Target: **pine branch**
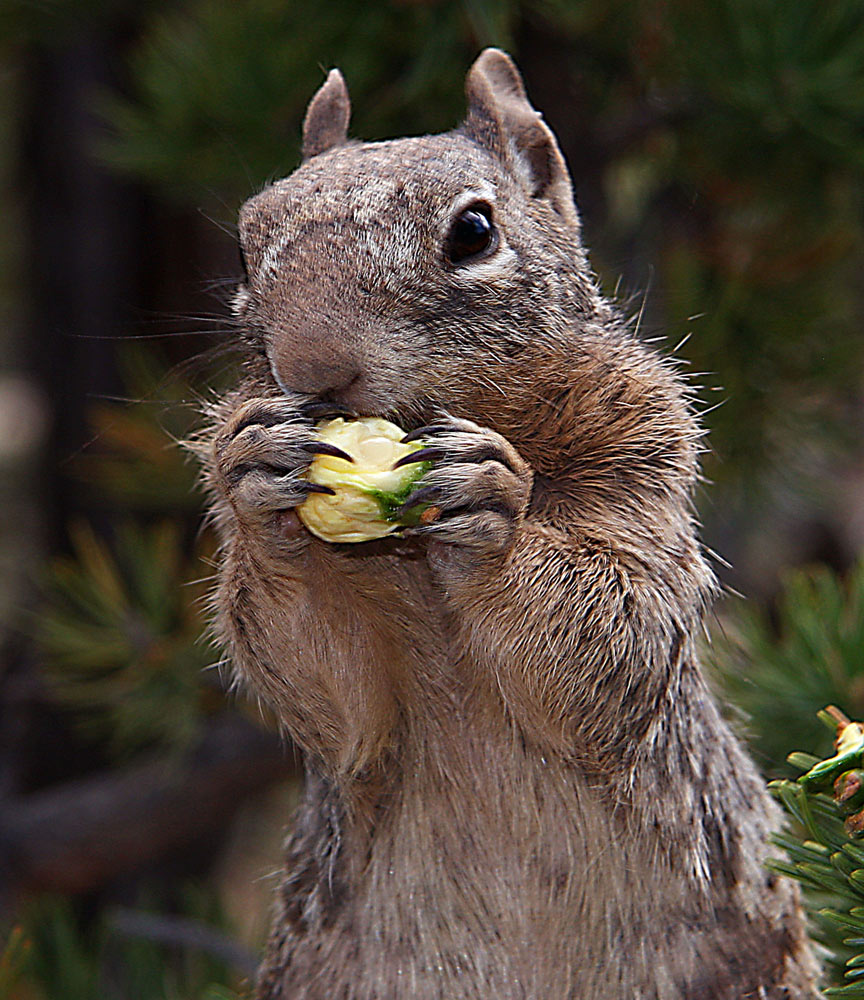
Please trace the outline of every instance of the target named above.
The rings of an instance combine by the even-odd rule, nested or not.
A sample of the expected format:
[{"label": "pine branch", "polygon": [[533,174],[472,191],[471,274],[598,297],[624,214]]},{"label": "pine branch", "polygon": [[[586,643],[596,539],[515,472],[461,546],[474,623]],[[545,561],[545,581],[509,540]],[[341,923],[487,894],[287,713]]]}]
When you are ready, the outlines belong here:
[{"label": "pine branch", "polygon": [[788,861],[775,861],[770,865],[776,872],[801,882],[816,928],[813,936],[828,949],[835,982],[825,990],[825,996],[864,1000],[864,845],[859,841],[864,834],[864,770],[864,726],[851,721],[832,705],[818,716],[835,734],[835,755],[823,760],[801,753],[790,754],[789,761],[794,767],[806,769],[797,779],[770,782],[769,788],[796,824],[793,831],[775,836],[775,842],[787,855]]}]

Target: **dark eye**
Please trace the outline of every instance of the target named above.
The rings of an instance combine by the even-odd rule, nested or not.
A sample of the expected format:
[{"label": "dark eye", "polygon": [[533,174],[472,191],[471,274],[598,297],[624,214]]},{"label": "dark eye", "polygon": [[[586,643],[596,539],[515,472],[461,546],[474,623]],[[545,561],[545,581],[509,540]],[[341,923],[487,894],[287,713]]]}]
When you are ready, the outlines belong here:
[{"label": "dark eye", "polygon": [[487,251],[494,244],[496,235],[491,218],[491,207],[482,203],[475,203],[464,210],[454,219],[447,237],[445,248],[446,256],[451,263],[456,264]]}]

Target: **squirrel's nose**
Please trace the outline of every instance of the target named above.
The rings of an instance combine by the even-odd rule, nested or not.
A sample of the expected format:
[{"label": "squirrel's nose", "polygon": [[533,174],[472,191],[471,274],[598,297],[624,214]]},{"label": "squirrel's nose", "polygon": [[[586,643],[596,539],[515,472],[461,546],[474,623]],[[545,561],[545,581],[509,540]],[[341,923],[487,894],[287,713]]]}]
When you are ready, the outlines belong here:
[{"label": "squirrel's nose", "polygon": [[320,397],[329,401],[340,401],[341,395],[348,391],[360,381],[362,375],[355,367],[346,371],[334,367],[315,363],[295,365],[292,371],[281,378],[291,390],[304,394]]},{"label": "squirrel's nose", "polygon": [[357,394],[363,379],[363,373],[355,359],[328,354],[313,356],[300,350],[296,353],[285,351],[273,352],[270,357],[271,367],[278,383],[284,390],[314,397],[326,402],[339,403],[351,406],[353,396]]}]

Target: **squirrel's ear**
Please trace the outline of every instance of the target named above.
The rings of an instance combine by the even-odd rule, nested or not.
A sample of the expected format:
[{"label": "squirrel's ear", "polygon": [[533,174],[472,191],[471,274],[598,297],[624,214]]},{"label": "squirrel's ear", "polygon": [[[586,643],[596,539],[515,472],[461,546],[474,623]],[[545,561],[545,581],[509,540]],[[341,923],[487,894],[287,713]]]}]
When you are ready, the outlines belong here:
[{"label": "squirrel's ear", "polygon": [[523,182],[532,196],[547,198],[564,218],[578,225],[570,180],[565,161],[552,132],[528,100],[521,76],[510,57],[500,49],[488,48],[483,51],[469,70],[466,80],[468,114],[465,124],[465,131],[479,143],[501,158]]},{"label": "squirrel's ear", "polygon": [[310,101],[303,123],[302,159],[305,161],[336,146],[344,144],[347,140],[347,130],[350,117],[350,99],[345,81],[339,70],[334,68],[330,71],[326,80]]}]

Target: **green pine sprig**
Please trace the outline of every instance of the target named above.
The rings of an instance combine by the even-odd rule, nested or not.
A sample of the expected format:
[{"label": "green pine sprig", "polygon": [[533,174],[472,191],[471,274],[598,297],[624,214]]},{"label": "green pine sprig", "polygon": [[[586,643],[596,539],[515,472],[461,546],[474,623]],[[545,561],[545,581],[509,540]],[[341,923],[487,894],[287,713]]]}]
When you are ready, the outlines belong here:
[{"label": "green pine sprig", "polygon": [[[784,779],[771,782],[769,788],[793,821],[792,829],[776,836],[773,841],[784,851],[787,860],[774,860],[769,865],[774,871],[798,881],[804,888],[806,901],[814,925],[813,936],[826,950],[833,982],[825,991],[825,996],[864,1000],[864,844],[844,826],[843,815],[849,811],[826,791],[826,787],[842,788],[843,779],[851,767],[859,767],[864,756],[864,731],[845,719],[847,740],[843,742],[844,720],[838,724],[838,713],[819,713],[820,720],[839,735],[838,753],[825,760],[799,752],[789,755],[789,763],[804,772],[795,780]],[[852,726],[858,731],[849,734]]]},{"label": "green pine sprig", "polygon": [[43,656],[49,688],[56,700],[72,712],[77,722],[94,735],[106,740],[111,752],[122,755],[149,746],[181,750],[196,736],[203,714],[222,705],[223,693],[215,675],[204,670],[218,661],[218,653],[202,636],[206,629],[203,604],[206,582],[192,583],[204,568],[199,552],[188,555],[175,522],[163,522],[144,527],[130,522],[118,528],[111,542],[98,536],[88,524],[79,524],[72,529],[73,554],[54,560],[48,571],[45,605],[34,615],[34,631]]}]

